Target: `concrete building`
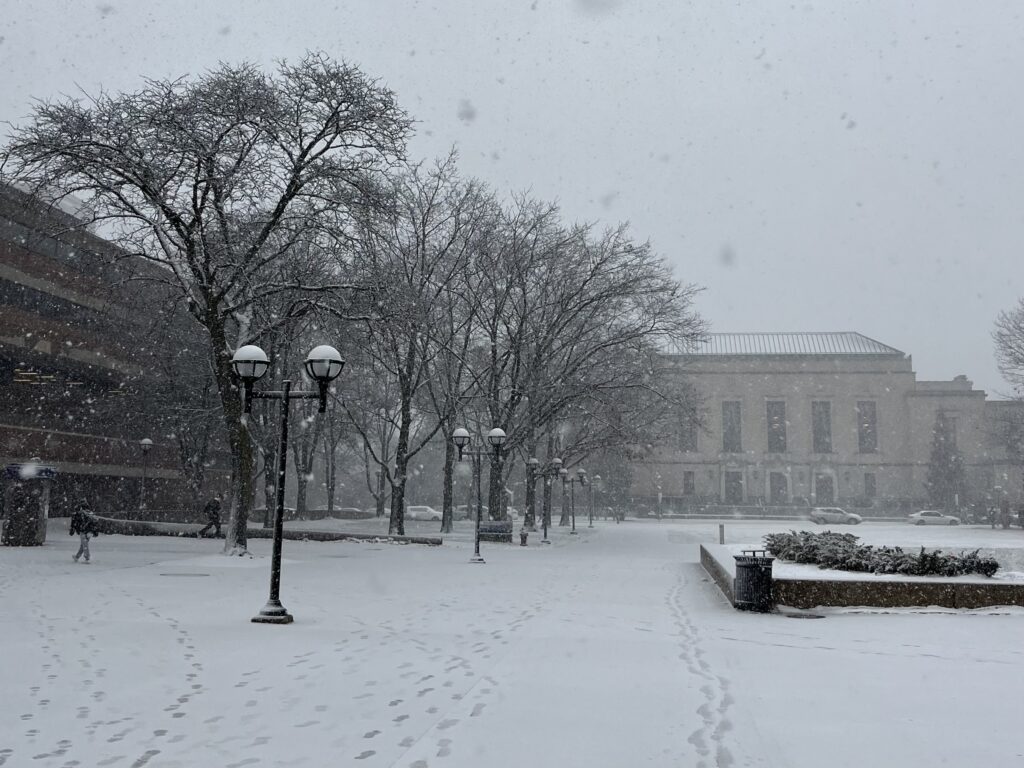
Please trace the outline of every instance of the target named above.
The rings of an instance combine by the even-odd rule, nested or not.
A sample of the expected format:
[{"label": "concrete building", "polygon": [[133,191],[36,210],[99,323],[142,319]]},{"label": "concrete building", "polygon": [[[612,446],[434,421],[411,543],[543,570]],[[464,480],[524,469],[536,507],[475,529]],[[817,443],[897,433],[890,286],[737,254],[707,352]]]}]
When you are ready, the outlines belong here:
[{"label": "concrete building", "polygon": [[910,355],[857,333],[841,333],[760,333],[712,334],[699,346],[665,356],[666,362],[691,380],[702,399],[698,420],[681,424],[677,444],[658,448],[652,456],[634,468],[634,495],[656,504],[659,493],[666,508],[697,504],[762,505],[842,505],[865,508],[898,509],[924,508],[927,496],[925,483],[937,419],[942,418],[963,460],[970,498],[962,503],[985,503],[1005,493],[1016,503],[1021,497],[1021,472],[1007,439],[1009,424],[1019,423],[1020,405],[990,400],[963,375],[948,381],[918,381]]},{"label": "concrete building", "polygon": [[[145,476],[149,510],[180,508],[189,501],[173,427],[157,403],[149,402],[162,340],[185,344],[190,336],[173,330],[173,318],[145,345],[145,323],[155,320],[162,304],[141,282],[124,291],[128,272],[145,268],[87,230],[70,213],[42,206],[16,189],[0,187],[0,467],[37,458],[58,470],[52,494],[53,514],[65,514],[80,496],[89,499],[102,514],[139,508]],[[139,443],[144,437],[153,440],[153,448],[144,454]]]}]

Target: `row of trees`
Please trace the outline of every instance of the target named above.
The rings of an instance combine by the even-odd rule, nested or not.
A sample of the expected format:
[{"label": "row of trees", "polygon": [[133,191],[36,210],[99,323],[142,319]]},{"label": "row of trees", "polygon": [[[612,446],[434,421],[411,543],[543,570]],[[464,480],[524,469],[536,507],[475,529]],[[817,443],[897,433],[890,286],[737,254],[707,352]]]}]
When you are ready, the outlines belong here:
[{"label": "row of trees", "polygon": [[684,383],[659,369],[657,351],[663,340],[690,341],[704,331],[692,305],[695,290],[678,282],[648,244],[634,240],[626,228],[566,223],[556,206],[524,196],[502,198],[480,182],[459,176],[454,155],[432,164],[410,164],[405,153],[412,122],[389,90],[349,64],[315,53],[267,74],[250,65],[224,66],[192,80],[150,81],[138,92],[39,103],[29,124],[15,129],[3,155],[4,177],[53,202],[71,193],[85,199],[94,215],[89,224],[118,245],[123,258],[152,264],[137,277],[157,283],[200,332],[204,347],[166,355],[167,400],[178,398],[183,463],[201,485],[211,422],[202,412],[219,414],[221,437],[231,451],[233,492],[226,549],[244,551],[255,483],[273,451],[275,414],[244,415],[229,361],[235,347],[258,343],[271,354],[276,379],[298,375],[303,354],[314,343],[334,343],[350,363],[336,386],[337,408],[325,416],[307,415],[292,444],[301,498],[316,455],[323,455],[332,481],[338,451],[356,449],[380,473],[379,504],[390,490],[390,530],[402,534],[406,487],[415,456],[438,438],[445,442],[444,527],[450,529],[454,449],[448,437],[459,422],[479,431],[498,425],[509,434],[505,456],[491,458],[490,509],[501,510],[511,456],[549,458],[559,452],[569,468],[594,452],[622,452],[654,442],[696,406]]}]

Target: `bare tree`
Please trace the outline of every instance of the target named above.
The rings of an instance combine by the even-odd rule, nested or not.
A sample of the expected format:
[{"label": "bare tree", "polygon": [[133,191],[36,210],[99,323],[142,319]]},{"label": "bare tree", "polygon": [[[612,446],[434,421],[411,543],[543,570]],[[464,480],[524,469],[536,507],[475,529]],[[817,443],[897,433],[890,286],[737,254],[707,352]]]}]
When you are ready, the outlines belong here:
[{"label": "bare tree", "polygon": [[993,334],[997,364],[1003,376],[1019,397],[1024,394],[1024,299],[1020,299],[1012,310],[1000,312],[995,323]]},{"label": "bare tree", "polygon": [[343,283],[310,282],[285,266],[302,240],[327,248],[339,228],[325,229],[325,221],[344,214],[354,197],[366,198],[376,173],[403,155],[411,123],[390,92],[355,67],[314,52],[293,65],[282,62],[270,76],[249,65],[223,65],[194,79],[152,80],[136,93],[98,95],[37,104],[30,124],[16,129],[2,159],[5,175],[44,196],[82,195],[95,213],[94,222],[130,255],[160,264],[163,280],[187,300],[190,312],[209,338],[209,350],[233,462],[234,488],[225,552],[244,552],[255,460],[230,362],[233,349],[267,329],[254,326],[255,310],[263,300],[285,293],[324,291],[345,287]]},{"label": "bare tree", "polygon": [[390,533],[404,535],[405,492],[410,461],[444,425],[425,393],[439,352],[452,346],[449,304],[458,297],[455,287],[464,281],[477,231],[487,210],[487,199],[478,184],[459,180],[452,156],[428,168],[416,166],[393,178],[389,207],[367,208],[359,223],[356,251],[359,269],[365,271],[364,285],[372,283],[372,313],[364,327],[366,351],[378,368],[394,381],[397,400],[397,439],[394,451],[394,468],[384,467],[391,489]]},{"label": "bare tree", "polygon": [[[479,271],[481,282],[474,294],[479,332],[474,349],[475,381],[487,401],[491,423],[508,432],[506,456],[523,451],[536,455],[538,437],[575,408],[578,415],[586,408],[595,424],[600,405],[604,410],[633,390],[657,394],[650,384],[650,357],[660,342],[698,338],[704,325],[691,306],[696,288],[680,284],[648,244],[632,241],[625,225],[597,233],[592,226],[563,226],[555,207],[520,198],[506,213],[503,224],[484,256],[487,265]],[[492,457],[489,500],[491,516],[499,518],[505,498],[506,467],[502,458]],[[607,446],[613,434],[625,444],[636,437],[630,431],[605,429],[600,443]]]}]

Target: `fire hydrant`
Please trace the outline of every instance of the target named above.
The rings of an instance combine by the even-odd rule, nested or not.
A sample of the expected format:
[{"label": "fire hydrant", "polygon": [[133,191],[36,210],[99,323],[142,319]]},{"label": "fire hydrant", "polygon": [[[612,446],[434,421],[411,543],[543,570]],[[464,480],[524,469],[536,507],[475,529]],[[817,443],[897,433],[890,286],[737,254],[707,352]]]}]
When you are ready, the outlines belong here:
[{"label": "fire hydrant", "polygon": [[520,534],[520,540],[521,546],[527,546],[527,541],[528,533],[525,529],[521,529]]}]

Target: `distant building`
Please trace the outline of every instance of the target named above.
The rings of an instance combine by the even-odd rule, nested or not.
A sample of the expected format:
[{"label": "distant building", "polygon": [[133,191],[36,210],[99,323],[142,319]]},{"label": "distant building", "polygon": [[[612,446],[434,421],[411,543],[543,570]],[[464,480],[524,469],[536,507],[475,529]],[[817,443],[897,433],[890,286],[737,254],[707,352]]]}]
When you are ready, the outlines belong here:
[{"label": "distant building", "polygon": [[[137,509],[145,472],[148,509],[180,508],[188,498],[173,432],[159,408],[146,400],[155,374],[154,357],[160,350],[138,344],[144,321],[153,319],[158,307],[150,302],[148,318],[125,303],[124,281],[132,260],[99,237],[81,229],[81,223],[66,212],[43,207],[21,191],[0,187],[0,467],[37,458],[58,470],[53,496],[54,514],[64,514],[79,496],[87,497],[100,513]],[[144,437],[153,440],[153,448],[144,456],[139,443]],[[131,290],[144,293],[144,283]],[[119,256],[123,266],[113,264]]]},{"label": "distant building", "polygon": [[840,505],[897,509],[922,508],[928,495],[925,485],[935,426],[941,414],[963,459],[970,498],[962,503],[991,503],[1006,493],[1015,504],[1022,498],[1022,475],[1008,436],[1020,422],[1020,404],[988,400],[964,375],[949,381],[919,381],[907,354],[855,332],[839,333],[711,333],[702,344],[666,356],[667,362],[689,378],[703,399],[697,419],[681,424],[676,445],[657,447],[652,455],[634,467],[633,495],[654,504],[660,492],[665,507],[702,503],[741,505]]}]

